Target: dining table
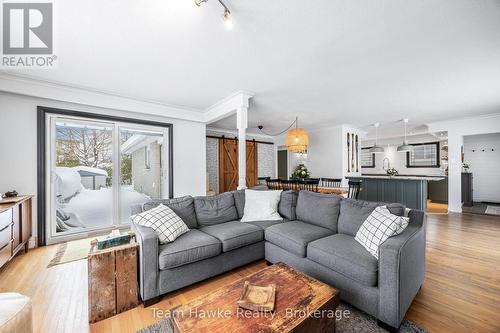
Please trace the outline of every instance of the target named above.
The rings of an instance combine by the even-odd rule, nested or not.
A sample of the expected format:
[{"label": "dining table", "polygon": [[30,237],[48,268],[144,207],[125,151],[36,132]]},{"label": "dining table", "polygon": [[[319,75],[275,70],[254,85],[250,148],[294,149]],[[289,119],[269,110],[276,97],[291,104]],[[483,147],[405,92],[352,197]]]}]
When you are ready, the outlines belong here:
[{"label": "dining table", "polygon": [[330,187],[318,186],[318,191],[319,193],[330,194],[335,194],[343,196],[343,195],[347,195],[349,191],[349,188],[347,187]]}]

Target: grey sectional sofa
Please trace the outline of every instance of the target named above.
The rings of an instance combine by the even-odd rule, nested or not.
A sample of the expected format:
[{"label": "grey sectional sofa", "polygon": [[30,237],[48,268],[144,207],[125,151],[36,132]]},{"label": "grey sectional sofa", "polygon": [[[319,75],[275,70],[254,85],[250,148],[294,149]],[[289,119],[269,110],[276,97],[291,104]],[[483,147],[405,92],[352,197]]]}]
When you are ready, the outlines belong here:
[{"label": "grey sectional sofa", "polygon": [[[410,223],[403,233],[388,239],[381,246],[378,260],[368,253],[353,237],[366,218],[379,203],[356,200],[305,191],[286,191],[282,193],[278,211],[285,221],[267,221],[244,223],[239,221],[243,215],[245,191],[234,191],[211,197],[187,197],[165,200],[156,200],[134,208],[132,214],[152,208],[161,202],[174,210],[186,223],[191,230],[171,243],[160,246],[156,234],[152,229],[134,224],[132,226],[140,246],[140,294],[146,305],[157,301],[159,296],[249,263],[264,258],[270,263],[283,262],[327,283],[338,289],[343,300],[374,316],[386,327],[397,328],[424,280],[425,264],[425,216],[423,211],[409,210]],[[406,208],[399,204],[389,204],[388,208],[395,214],[402,215]]]}]

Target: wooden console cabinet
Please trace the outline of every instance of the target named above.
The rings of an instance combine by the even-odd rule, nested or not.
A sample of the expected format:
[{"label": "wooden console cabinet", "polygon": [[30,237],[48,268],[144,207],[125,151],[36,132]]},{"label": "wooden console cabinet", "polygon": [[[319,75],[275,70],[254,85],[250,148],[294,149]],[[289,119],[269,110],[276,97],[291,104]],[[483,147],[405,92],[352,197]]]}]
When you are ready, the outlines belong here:
[{"label": "wooden console cabinet", "polygon": [[102,250],[96,250],[94,246],[90,250],[88,258],[88,292],[89,322],[93,323],[115,315],[135,307],[138,305],[138,287],[137,254],[138,243],[134,240],[129,244],[122,245]]},{"label": "wooden console cabinet", "polygon": [[28,245],[32,232],[32,196],[21,196],[17,197],[0,200],[0,268],[15,256],[23,247],[26,252],[28,251]]}]

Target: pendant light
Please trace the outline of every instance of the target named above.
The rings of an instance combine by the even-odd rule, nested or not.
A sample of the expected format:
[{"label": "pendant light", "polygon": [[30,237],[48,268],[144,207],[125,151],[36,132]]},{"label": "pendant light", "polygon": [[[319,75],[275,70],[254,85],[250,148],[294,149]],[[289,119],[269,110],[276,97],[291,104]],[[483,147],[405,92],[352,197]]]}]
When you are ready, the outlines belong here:
[{"label": "pendant light", "polygon": [[[264,127],[260,124],[257,128],[263,133],[270,136],[278,136],[288,131],[287,135],[285,139],[285,144],[289,152],[300,153],[306,153],[308,146],[308,135],[304,128],[298,128],[298,117],[296,117],[295,121],[287,128],[281,132],[272,134],[268,133],[263,130]],[[294,124],[296,128],[292,128]]]},{"label": "pendant light", "polygon": [[374,146],[370,148],[369,152],[371,153],[375,153],[375,154],[379,153],[383,153],[385,151],[383,147],[379,146],[378,145],[378,131],[379,123],[375,123],[373,126],[375,127],[376,135],[375,144]]},{"label": "pendant light", "polygon": [[289,152],[302,153],[306,153],[308,145],[308,135],[304,129],[298,127],[298,117],[296,117],[295,124],[295,128],[288,130],[287,136],[285,140],[285,144]]},{"label": "pendant light", "polygon": [[408,152],[412,150],[412,146],[409,145],[407,139],[407,127],[408,119],[403,119],[404,127],[404,139],[403,144],[397,147],[397,151],[400,152]]}]

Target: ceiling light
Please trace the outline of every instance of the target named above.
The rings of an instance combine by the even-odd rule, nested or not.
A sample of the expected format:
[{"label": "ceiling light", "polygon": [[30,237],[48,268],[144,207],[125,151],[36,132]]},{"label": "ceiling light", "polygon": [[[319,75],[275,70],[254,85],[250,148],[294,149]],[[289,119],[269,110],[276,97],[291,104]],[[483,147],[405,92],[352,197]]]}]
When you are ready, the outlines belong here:
[{"label": "ceiling light", "polygon": [[407,139],[407,127],[408,119],[403,119],[404,127],[404,139],[403,144],[397,147],[397,151],[400,152],[408,152],[412,150],[412,146],[409,145]]},{"label": "ceiling light", "polygon": [[[223,15],[222,15],[224,23],[226,27],[226,28],[231,29],[233,28],[233,24],[231,12],[229,9],[222,0],[218,0],[218,1],[224,9]],[[199,7],[204,3],[208,2],[208,0],[194,0],[195,4]]]},{"label": "ceiling light", "polygon": [[375,145],[369,149],[370,153],[382,153],[385,151],[383,147],[379,146],[378,145],[378,131],[379,123],[375,123],[373,126],[375,127],[376,133]]},{"label": "ceiling light", "polygon": [[231,14],[229,10],[225,10],[223,16],[224,23],[226,27],[226,28],[231,29],[233,28],[233,23]]}]

